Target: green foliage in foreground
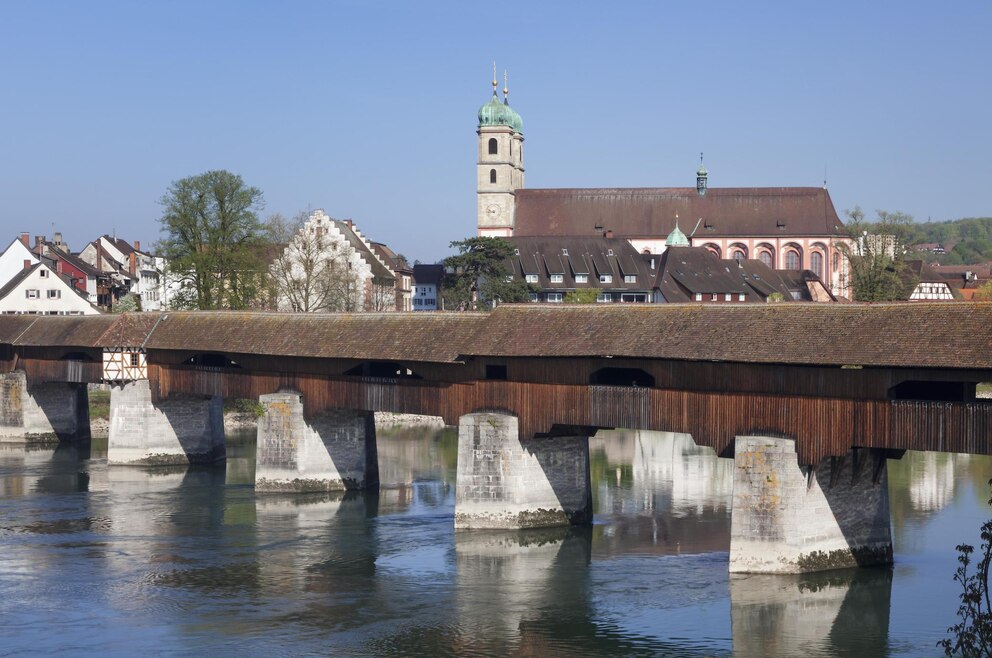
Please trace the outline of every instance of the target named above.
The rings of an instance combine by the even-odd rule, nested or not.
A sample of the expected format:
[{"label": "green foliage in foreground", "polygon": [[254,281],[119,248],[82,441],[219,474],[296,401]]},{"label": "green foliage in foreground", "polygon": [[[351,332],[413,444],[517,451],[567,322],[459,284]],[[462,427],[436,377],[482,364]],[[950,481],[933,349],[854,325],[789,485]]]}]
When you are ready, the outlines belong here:
[{"label": "green foliage in foreground", "polygon": [[96,419],[109,420],[110,402],[110,390],[91,390],[88,391],[89,415],[90,419]]},{"label": "green foliage in foreground", "polygon": [[[981,544],[977,562],[974,561],[975,548],[967,544],[957,545],[959,566],[955,573],[954,578],[962,587],[960,598],[961,603],[957,612],[959,623],[948,628],[949,637],[938,642],[938,646],[943,648],[946,656],[963,656],[967,658],[992,656],[992,600],[989,589],[989,570],[992,563],[992,518],[981,525]],[[974,562],[974,570],[970,570]]]},{"label": "green foliage in foreground", "polygon": [[234,413],[250,415],[255,418],[259,418],[263,416],[265,412],[264,406],[257,400],[237,398],[229,399],[225,398],[223,402],[223,409],[224,413]]}]

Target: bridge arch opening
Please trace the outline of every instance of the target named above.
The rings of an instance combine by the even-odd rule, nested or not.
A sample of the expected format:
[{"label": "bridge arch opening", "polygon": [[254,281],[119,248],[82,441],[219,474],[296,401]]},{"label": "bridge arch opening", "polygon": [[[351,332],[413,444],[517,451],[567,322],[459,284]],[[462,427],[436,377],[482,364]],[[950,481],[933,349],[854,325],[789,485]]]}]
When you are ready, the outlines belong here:
[{"label": "bridge arch opening", "polygon": [[908,380],[899,383],[889,389],[889,399],[896,400],[940,401],[951,402],[962,402],[973,401],[976,396],[976,384],[967,382],[923,381]]},{"label": "bridge arch opening", "polygon": [[187,365],[218,368],[239,368],[243,367],[225,355],[218,353],[202,353],[194,355],[183,362],[182,365]]},{"label": "bridge arch opening", "polygon": [[369,361],[358,365],[344,372],[344,376],[367,377],[413,379],[423,379],[423,377],[405,366],[396,362],[378,361]]},{"label": "bridge arch opening", "polygon": [[595,370],[590,377],[590,385],[615,386],[640,387],[655,387],[655,378],[649,373],[641,369],[633,368],[608,367]]}]

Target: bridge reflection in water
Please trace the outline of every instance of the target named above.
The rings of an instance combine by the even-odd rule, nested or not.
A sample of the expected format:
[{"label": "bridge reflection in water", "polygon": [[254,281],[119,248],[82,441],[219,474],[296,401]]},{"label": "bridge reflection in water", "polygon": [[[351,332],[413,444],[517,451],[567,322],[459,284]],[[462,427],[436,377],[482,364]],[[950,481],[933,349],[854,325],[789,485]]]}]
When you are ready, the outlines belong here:
[{"label": "bridge reflection in water", "polygon": [[[82,615],[39,644],[30,632],[32,609],[97,609],[98,627],[110,630],[117,623],[148,633],[128,640],[130,650],[227,649],[249,641],[254,651],[291,654],[326,651],[328,646],[347,653],[405,655],[927,655],[953,618],[954,592],[949,581],[955,562],[952,547],[940,548],[941,561],[925,564],[948,587],[914,599],[929,519],[962,502],[981,501],[989,473],[989,459],[912,452],[890,466],[897,567],[837,571],[812,576],[727,575],[733,462],[696,446],[686,434],[606,431],[590,443],[596,521],[592,527],[517,532],[451,532],[457,437],[451,432],[379,436],[383,486],[379,494],[254,495],[254,444],[230,442],[226,468],[107,468],[105,448],[0,446],[0,502],[4,512],[0,572],[7,575],[1,611],[12,620],[9,647],[65,649],[83,632],[92,639],[91,650],[107,649],[120,640],[109,630],[95,630],[93,616]],[[921,613],[895,612],[894,582]],[[972,526],[989,512],[983,505]]]}]

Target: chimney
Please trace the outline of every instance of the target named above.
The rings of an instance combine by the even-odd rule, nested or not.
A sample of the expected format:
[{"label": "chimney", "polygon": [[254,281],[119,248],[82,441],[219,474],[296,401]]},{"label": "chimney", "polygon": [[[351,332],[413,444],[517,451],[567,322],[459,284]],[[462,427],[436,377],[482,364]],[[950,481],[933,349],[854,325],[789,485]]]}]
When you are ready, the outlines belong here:
[{"label": "chimney", "polygon": [[129,255],[129,271],[131,276],[135,276],[136,270],[136,254],[132,251]]},{"label": "chimney", "polygon": [[44,236],[40,236],[36,235],[35,238],[35,247],[36,249],[42,246],[42,244],[44,240]]},{"label": "chimney", "polygon": [[26,269],[30,269],[33,263],[33,261],[29,259],[24,259],[23,262],[23,269],[28,270]]},{"label": "chimney", "polygon": [[21,241],[25,247],[30,249],[30,234],[27,232],[22,232],[20,236]]},{"label": "chimney", "polygon": [[140,251],[140,241],[135,240],[133,244],[133,247],[135,251]]},{"label": "chimney", "polygon": [[607,231],[606,229],[605,236],[607,238],[613,238],[613,231],[608,229]]}]

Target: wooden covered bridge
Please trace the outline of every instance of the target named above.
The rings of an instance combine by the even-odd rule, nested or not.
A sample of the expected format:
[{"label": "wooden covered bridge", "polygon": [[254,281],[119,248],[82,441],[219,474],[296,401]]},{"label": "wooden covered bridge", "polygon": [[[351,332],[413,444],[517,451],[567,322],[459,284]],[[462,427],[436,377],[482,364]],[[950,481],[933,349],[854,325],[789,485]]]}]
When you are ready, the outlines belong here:
[{"label": "wooden covered bridge", "polygon": [[[806,490],[823,468],[831,491],[842,476],[877,488],[884,473],[884,458],[908,449],[989,454],[992,450],[992,403],[976,399],[976,384],[992,380],[992,303],[809,305],[504,306],[489,314],[441,313],[315,315],[215,312],[147,313],[82,317],[0,316],[0,370],[4,373],[0,401],[0,433],[12,440],[34,434],[71,434],[83,428],[85,383],[113,383],[110,461],[156,463],[223,456],[223,440],[216,441],[220,397],[259,398],[268,408],[259,431],[260,488],[292,489],[333,486],[369,486],[376,483],[373,410],[433,415],[460,427],[459,502],[481,497],[500,500],[500,513],[480,512],[465,503],[456,514],[456,526],[522,526],[588,520],[588,490],[582,492],[582,442],[598,429],[615,427],[687,433],[722,456],[751,461],[741,478],[760,472],[753,462],[770,463],[768,454],[784,454],[806,478]],[[524,501],[505,509],[515,463],[535,459],[558,506],[549,517],[544,502]],[[296,446],[321,441],[335,466],[310,469]],[[178,448],[145,445],[164,427]],[[335,457],[333,445],[362,445]],[[762,438],[742,448],[741,437]],[[279,465],[265,478],[265,463]],[[587,441],[584,477],[588,480]]]}]

